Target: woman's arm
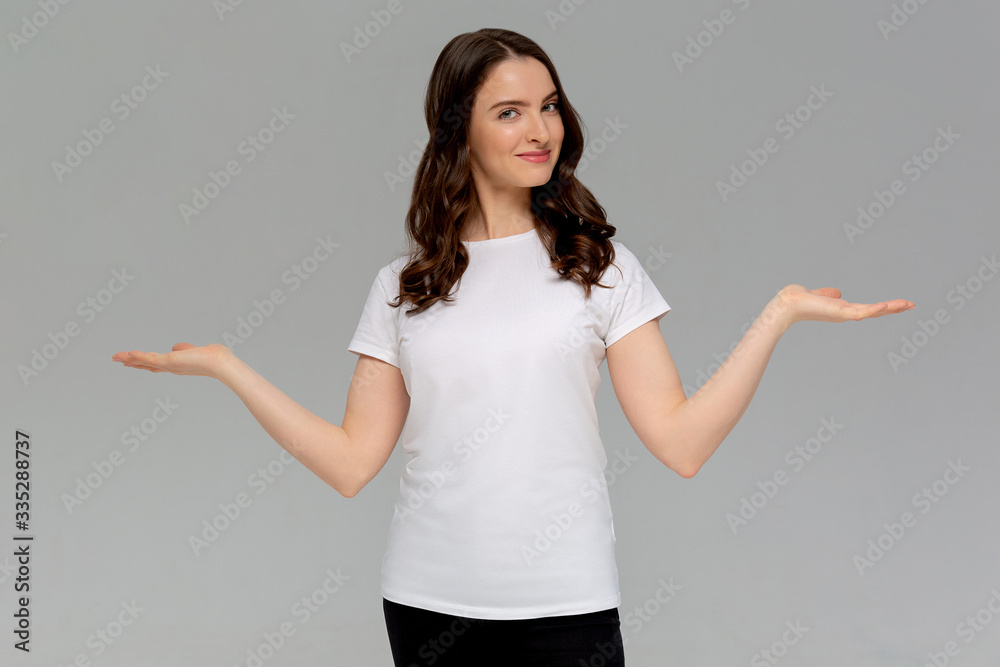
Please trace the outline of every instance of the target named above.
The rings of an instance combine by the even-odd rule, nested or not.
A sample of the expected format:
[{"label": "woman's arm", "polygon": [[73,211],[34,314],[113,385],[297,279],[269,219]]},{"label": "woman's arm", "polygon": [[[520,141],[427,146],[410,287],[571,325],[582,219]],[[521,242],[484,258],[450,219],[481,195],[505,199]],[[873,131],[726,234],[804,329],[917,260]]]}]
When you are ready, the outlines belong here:
[{"label": "woman's arm", "polygon": [[399,437],[409,408],[409,399],[399,369],[385,362],[363,355],[359,357],[348,393],[343,426],[338,426],[319,417],[290,398],[225,347],[219,344],[200,347],[181,342],[166,354],[133,351],[118,353],[112,358],[128,366],[158,372],[215,377],[236,393],[264,429],[274,440],[325,482],[346,497],[353,497],[382,469]]},{"label": "woman's arm", "polygon": [[274,440],[325,482],[346,497],[353,497],[381,470],[400,436],[409,406],[409,397],[405,390],[399,369],[385,362],[366,356],[359,357],[348,395],[343,426],[338,426],[321,418],[295,402],[236,356],[231,354],[220,368],[218,378],[238,396],[265,430]]},{"label": "woman's arm", "polygon": [[854,304],[841,300],[839,289],[825,288],[810,291],[799,285],[788,285],[770,301],[723,364],[702,387],[687,399],[679,375],[655,321],[646,323],[607,348],[607,362],[614,389],[625,414],[642,442],[656,458],[683,477],[692,478],[718,448],[745,412],[758,386],[771,355],[780,337],[796,321],[813,320],[834,322],[870,318],[911,309],[912,302],[901,300],[871,304]]}]

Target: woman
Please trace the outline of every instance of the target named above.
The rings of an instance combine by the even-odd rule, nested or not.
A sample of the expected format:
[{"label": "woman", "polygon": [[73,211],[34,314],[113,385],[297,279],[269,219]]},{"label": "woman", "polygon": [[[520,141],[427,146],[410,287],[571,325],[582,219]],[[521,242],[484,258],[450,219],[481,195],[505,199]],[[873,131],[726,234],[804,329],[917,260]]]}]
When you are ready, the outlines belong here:
[{"label": "woman", "polygon": [[400,438],[409,457],[403,472],[382,569],[383,608],[395,665],[624,665],[612,517],[603,472],[607,463],[594,404],[604,358],[622,409],[642,442],[660,461],[686,479],[695,475],[743,415],[781,334],[799,320],[844,321],[877,317],[915,307],[907,300],[858,305],[841,300],[837,289],[788,285],[770,301],[721,369],[689,399],[657,325],[669,307],[632,252],[611,238],[615,231],[595,197],[573,175],[584,148],[581,126],[547,54],[531,40],[508,30],[485,29],[456,36],[442,51],[431,74],[424,108],[431,137],[416,174],[406,226],[411,249],[378,272],[349,348],[358,357],[342,427],[326,422],[293,401],[221,345],[176,344],[169,353],[119,352],[112,359],[134,368],[218,378],[239,396],[270,436],[343,496],[354,497],[381,469]]}]

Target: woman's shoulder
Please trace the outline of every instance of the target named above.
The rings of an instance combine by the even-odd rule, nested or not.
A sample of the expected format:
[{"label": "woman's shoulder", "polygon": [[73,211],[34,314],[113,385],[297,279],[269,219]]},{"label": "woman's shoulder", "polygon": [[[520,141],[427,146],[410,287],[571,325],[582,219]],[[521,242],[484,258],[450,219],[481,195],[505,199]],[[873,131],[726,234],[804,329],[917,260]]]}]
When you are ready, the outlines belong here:
[{"label": "woman's shoulder", "polygon": [[383,286],[387,293],[391,292],[395,293],[398,292],[399,280],[399,276],[402,271],[410,261],[410,255],[407,253],[396,253],[392,258],[377,271],[376,278]]},{"label": "woman's shoulder", "polygon": [[613,238],[609,239],[615,251],[615,260],[619,265],[639,262],[636,256],[626,244],[619,240]]},{"label": "woman's shoulder", "polygon": [[602,278],[610,279],[612,283],[617,284],[623,280],[626,275],[633,273],[642,266],[640,261],[624,242],[614,239],[609,239],[614,250],[614,257],[605,270]]}]

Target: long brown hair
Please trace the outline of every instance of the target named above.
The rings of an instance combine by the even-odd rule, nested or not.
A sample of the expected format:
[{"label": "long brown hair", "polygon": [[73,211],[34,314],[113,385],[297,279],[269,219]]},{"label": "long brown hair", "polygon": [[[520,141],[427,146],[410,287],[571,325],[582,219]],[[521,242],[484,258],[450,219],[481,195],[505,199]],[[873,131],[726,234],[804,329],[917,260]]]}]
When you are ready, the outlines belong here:
[{"label": "long brown hair", "polygon": [[469,253],[459,240],[462,224],[480,214],[467,146],[468,122],[477,92],[496,67],[504,61],[533,57],[546,66],[557,91],[564,133],[561,151],[549,182],[531,188],[531,205],[541,240],[547,249],[552,266],[563,279],[577,281],[589,298],[592,285],[607,287],[597,282],[615,257],[610,239],[617,229],[606,221],[606,212],[588,188],[578,181],[574,172],[585,148],[580,116],[568,101],[551,60],[539,45],[521,34],[504,29],[486,28],[456,36],[444,47],[433,68],[427,88],[424,109],[430,137],[415,175],[406,223],[410,260],[399,274],[399,296],[389,305],[398,307],[408,300],[414,304],[407,314],[417,314],[441,299],[451,302],[450,288],[461,278],[469,263]]}]

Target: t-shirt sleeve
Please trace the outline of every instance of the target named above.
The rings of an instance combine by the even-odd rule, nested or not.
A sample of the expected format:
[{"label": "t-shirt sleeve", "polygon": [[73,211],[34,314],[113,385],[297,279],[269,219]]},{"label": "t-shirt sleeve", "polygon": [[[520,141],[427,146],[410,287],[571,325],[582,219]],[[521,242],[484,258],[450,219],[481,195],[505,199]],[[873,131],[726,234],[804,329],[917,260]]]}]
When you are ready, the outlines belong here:
[{"label": "t-shirt sleeve", "polygon": [[[635,255],[621,243],[615,243],[615,262],[621,270],[620,276],[616,269],[609,266],[608,271],[612,281],[617,281],[610,294],[607,333],[605,337],[606,347],[611,345],[641,325],[651,320],[658,320],[671,309]],[[608,284],[606,280],[601,280],[603,284]]]},{"label": "t-shirt sleeve", "polygon": [[388,304],[389,299],[385,286],[383,285],[384,271],[380,271],[373,282],[358,324],[348,348],[351,353],[369,355],[399,368],[399,346],[397,321],[395,316],[397,310]]}]

